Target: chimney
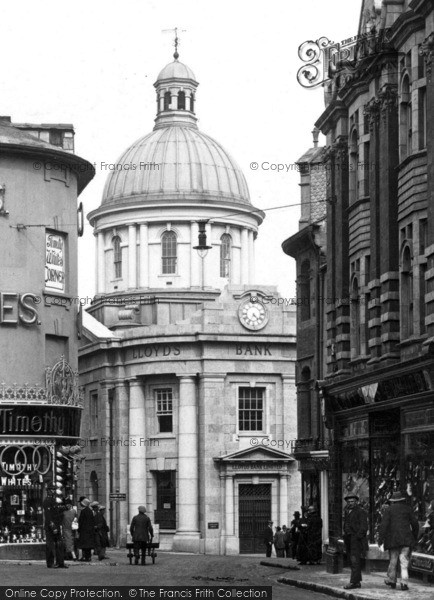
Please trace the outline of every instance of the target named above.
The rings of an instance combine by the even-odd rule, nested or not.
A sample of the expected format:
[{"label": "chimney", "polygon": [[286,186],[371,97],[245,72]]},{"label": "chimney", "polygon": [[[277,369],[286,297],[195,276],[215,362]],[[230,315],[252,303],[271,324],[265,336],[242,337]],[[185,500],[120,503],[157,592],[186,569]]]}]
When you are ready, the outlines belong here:
[{"label": "chimney", "polygon": [[318,146],[318,141],[320,130],[316,127],[315,126],[312,132],[313,138],[314,148],[317,148]]}]

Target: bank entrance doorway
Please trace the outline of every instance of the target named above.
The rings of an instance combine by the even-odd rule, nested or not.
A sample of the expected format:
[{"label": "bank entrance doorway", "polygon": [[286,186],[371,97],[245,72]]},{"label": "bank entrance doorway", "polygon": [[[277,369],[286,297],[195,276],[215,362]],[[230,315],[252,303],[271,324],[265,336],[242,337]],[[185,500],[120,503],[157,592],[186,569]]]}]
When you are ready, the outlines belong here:
[{"label": "bank entrance doorway", "polygon": [[271,517],[271,484],[239,484],[239,526],[240,554],[265,553],[265,547],[263,536],[265,530]]}]

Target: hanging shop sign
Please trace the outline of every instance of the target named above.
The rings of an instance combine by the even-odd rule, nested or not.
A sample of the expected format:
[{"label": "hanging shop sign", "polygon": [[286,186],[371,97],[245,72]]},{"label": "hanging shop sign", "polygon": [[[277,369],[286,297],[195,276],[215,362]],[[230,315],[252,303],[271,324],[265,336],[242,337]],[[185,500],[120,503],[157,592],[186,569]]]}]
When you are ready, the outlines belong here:
[{"label": "hanging shop sign", "polygon": [[434,556],[429,556],[424,554],[413,552],[411,556],[410,565],[410,569],[416,571],[420,571],[418,572],[433,574],[434,572]]},{"label": "hanging shop sign", "polygon": [[76,407],[66,407],[60,406],[54,407],[50,407],[38,405],[9,405],[0,404],[0,434],[17,436],[22,435],[30,435],[41,436],[39,435],[70,437],[79,437],[80,429],[80,425],[81,409]]},{"label": "hanging shop sign", "polygon": [[61,291],[61,292],[65,291],[65,238],[63,235],[46,232],[46,253],[45,276],[46,289]]}]

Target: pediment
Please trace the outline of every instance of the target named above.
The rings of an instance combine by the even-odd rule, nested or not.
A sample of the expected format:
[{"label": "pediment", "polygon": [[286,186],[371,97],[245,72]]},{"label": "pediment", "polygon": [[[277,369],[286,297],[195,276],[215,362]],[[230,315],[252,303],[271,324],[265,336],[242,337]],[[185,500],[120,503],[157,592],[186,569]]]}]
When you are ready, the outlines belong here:
[{"label": "pediment", "polygon": [[255,447],[249,448],[224,455],[218,457],[214,457],[214,461],[224,463],[253,462],[273,462],[280,461],[289,462],[295,460],[292,455],[289,454],[276,449],[264,446],[259,448]]}]

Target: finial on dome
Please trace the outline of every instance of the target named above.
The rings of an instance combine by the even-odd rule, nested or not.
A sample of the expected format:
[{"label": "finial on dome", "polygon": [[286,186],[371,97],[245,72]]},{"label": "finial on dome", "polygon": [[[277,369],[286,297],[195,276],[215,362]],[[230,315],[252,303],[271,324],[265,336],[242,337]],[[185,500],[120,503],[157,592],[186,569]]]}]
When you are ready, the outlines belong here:
[{"label": "finial on dome", "polygon": [[[175,50],[173,56],[175,60],[178,60],[179,56],[178,49],[179,44],[180,46],[180,42],[178,34],[178,29],[177,27],[173,29],[163,30],[163,32],[174,32],[175,34],[174,42]],[[181,29],[180,32],[185,32],[186,30]]]}]

